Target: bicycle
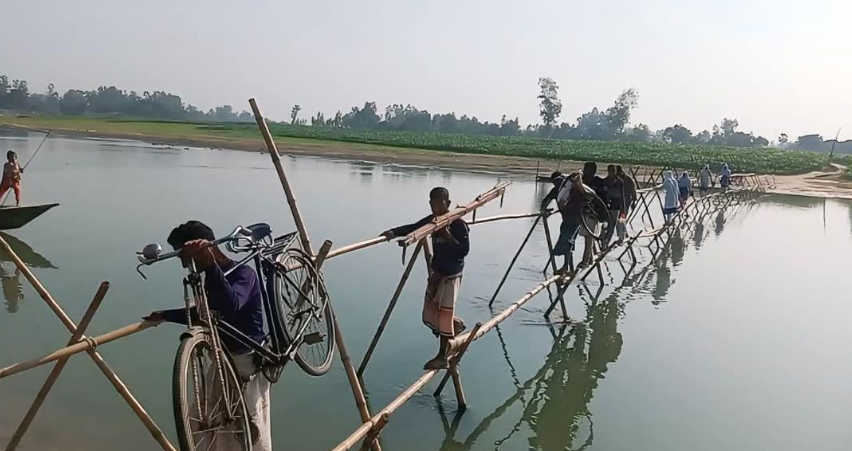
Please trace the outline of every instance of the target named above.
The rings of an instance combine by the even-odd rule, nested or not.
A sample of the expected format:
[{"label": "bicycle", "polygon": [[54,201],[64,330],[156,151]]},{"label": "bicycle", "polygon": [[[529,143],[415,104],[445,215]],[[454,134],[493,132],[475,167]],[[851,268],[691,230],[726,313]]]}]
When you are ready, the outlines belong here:
[{"label": "bicycle", "polygon": [[[244,265],[253,264],[259,283],[267,335],[261,344],[242,333],[208,307],[202,277],[192,261],[183,280],[188,329],[180,335],[181,342],[175,358],[173,373],[173,404],[179,443],[182,451],[202,451],[211,448],[218,438],[234,440],[242,450],[251,450],[253,439],[248,411],[243,395],[244,384],[237,373],[233,357],[220,339],[220,333],[252,352],[261,369],[260,373],[271,383],[277,382],[286,363],[293,359],[308,375],[321,376],[329,370],[334,351],[334,324],[327,289],[310,256],[294,245],[296,235],[295,231],[273,239],[270,225],[262,223],[244,227],[238,227],[229,235],[211,242],[210,246],[224,245],[233,254],[246,254],[225,275]],[[146,279],[140,268],[180,256],[180,250],[164,254],[159,244],[148,244],[138,255],[137,271]]]}]

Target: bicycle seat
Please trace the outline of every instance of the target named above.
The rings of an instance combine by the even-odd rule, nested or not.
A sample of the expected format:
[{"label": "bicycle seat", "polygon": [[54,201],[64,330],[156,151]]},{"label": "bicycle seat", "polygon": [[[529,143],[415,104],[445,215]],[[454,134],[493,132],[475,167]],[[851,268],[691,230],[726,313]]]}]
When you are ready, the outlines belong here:
[{"label": "bicycle seat", "polygon": [[270,236],[272,232],[269,224],[265,223],[259,223],[247,226],[246,229],[250,230],[252,234],[250,239],[254,242],[258,242]]}]

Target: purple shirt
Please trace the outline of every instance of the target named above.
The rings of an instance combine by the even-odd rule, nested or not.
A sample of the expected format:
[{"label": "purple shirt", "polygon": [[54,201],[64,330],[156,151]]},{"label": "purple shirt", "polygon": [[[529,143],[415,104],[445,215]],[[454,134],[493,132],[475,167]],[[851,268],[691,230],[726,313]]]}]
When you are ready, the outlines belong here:
[{"label": "purple shirt", "polygon": [[[209,307],[219,313],[222,319],[256,342],[261,343],[265,337],[263,322],[263,309],[259,283],[254,269],[247,265],[240,266],[226,276],[220,266],[215,264],[205,271],[205,281],[204,285]],[[186,324],[186,318],[185,309],[166,310],[166,319],[171,322]],[[246,349],[225,334],[221,334],[222,341],[229,350],[233,352]],[[198,317],[194,307],[192,314],[194,320]],[[233,267],[234,263],[229,261],[227,268]]]}]

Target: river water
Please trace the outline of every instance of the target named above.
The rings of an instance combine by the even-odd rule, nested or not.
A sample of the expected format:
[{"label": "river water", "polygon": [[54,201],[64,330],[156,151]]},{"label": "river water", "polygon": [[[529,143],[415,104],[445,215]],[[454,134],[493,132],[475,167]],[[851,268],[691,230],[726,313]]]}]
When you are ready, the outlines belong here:
[{"label": "river water", "polygon": [[[430,394],[435,382],[397,412],[382,436],[386,450],[753,450],[847,450],[852,448],[852,364],[848,346],[852,339],[849,265],[852,252],[852,203],[772,195],[678,234],[655,262],[647,249],[638,249],[639,264],[626,276],[617,261],[606,262],[604,287],[592,276],[587,286],[571,287],[567,300],[569,315],[580,327],[548,326],[541,315],[547,304],[545,293],[475,344],[462,366],[469,409],[460,416],[450,389],[439,403]],[[236,225],[267,221],[279,234],[294,229],[279,183],[267,155],[216,150],[155,148],[139,142],[51,137],[24,175],[24,204],[57,202],[61,205],[20,230],[10,232],[40,279],[73,318],[79,319],[101,281],[110,280],[112,288],[89,329],[95,335],[135,322],[148,311],[181,306],[180,267],[175,261],[148,269],[148,282],[136,275],[134,252],[150,241],[164,241],[171,227],[190,218],[201,219],[223,234]],[[496,183],[498,176],[288,156],[283,159],[315,246],[328,239],[341,246],[426,215],[428,190],[435,185],[447,186],[454,201],[464,204]],[[88,357],[74,356],[30,429],[21,450],[152,450],[158,446]],[[341,364],[337,361],[325,377],[311,379],[292,364],[272,392],[273,442],[277,449],[319,450],[332,448],[358,426],[358,417]],[[328,261],[326,277],[351,354],[359,362],[403,270],[399,248],[386,244]],[[422,364],[435,353],[436,342],[419,321],[426,270],[419,262],[364,377],[371,407],[377,411],[420,375]],[[171,369],[181,328],[164,325],[98,349],[172,440]],[[69,334],[10,262],[2,262],[4,304],[0,310],[0,367],[41,355],[64,345]],[[493,315],[486,302],[533,220],[522,219],[475,226],[458,308],[469,325]],[[0,380],[0,441],[5,444],[49,371],[48,366]],[[540,282],[547,251],[544,236],[539,226],[498,299],[494,313]],[[501,210],[495,201],[478,214],[525,213],[534,209],[545,187],[515,179]],[[14,148],[25,162],[42,137],[36,135],[0,135],[0,150]]]}]

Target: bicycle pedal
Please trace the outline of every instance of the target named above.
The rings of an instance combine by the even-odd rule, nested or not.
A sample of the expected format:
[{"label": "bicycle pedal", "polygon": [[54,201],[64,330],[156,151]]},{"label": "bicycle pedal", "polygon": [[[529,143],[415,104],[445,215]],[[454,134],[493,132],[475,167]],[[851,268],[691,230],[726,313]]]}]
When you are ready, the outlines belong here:
[{"label": "bicycle pedal", "polygon": [[322,334],[318,332],[313,332],[315,333],[311,333],[304,335],[303,342],[309,345],[312,345],[320,343],[324,341],[324,338]]}]

